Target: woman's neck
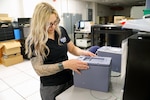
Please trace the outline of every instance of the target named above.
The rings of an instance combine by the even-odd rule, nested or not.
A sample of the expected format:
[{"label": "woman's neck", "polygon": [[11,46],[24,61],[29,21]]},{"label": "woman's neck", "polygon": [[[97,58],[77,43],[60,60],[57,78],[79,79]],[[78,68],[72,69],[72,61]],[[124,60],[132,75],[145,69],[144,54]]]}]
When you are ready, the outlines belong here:
[{"label": "woman's neck", "polygon": [[54,39],[55,35],[54,32],[50,32],[52,33],[48,33],[48,38],[54,40],[55,38]]}]

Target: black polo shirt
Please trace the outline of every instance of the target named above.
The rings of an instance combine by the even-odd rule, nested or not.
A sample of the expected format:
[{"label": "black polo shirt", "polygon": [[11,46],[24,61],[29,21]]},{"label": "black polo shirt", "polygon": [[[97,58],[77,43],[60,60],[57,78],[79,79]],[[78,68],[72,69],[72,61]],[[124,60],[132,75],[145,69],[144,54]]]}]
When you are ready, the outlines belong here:
[{"label": "black polo shirt", "polygon": [[[67,44],[70,40],[70,39],[66,31],[63,27],[60,27],[62,35],[61,33],[60,43],[63,45],[59,45],[58,42],[58,34],[55,30],[55,40],[49,39],[48,40],[46,44],[50,50],[50,53],[44,61],[44,64],[52,64],[60,62],[67,60],[68,60],[67,51],[68,51]],[[71,80],[73,80],[73,78],[72,71],[68,69],[66,69],[64,70],[59,72],[55,74],[47,76],[44,76],[40,77],[41,83],[45,86],[50,86],[63,84]]]}]

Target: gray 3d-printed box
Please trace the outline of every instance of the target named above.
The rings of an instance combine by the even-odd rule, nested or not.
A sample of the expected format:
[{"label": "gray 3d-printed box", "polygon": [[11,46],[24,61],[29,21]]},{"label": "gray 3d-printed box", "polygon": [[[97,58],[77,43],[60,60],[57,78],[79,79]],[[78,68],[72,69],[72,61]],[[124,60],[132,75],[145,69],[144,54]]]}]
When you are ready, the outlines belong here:
[{"label": "gray 3d-printed box", "polygon": [[111,57],[97,57],[99,56],[94,57],[84,56],[80,56],[79,59],[88,63],[89,67],[89,69],[85,70],[79,70],[81,71],[81,75],[76,73],[74,73],[74,85],[75,87],[79,87],[93,90],[107,92],[109,91],[110,82],[111,66]]},{"label": "gray 3d-printed box", "polygon": [[98,49],[97,48],[96,54],[101,57],[111,57],[112,59],[112,66],[111,70],[115,72],[121,72],[121,61],[122,49],[119,47],[112,47],[108,46],[104,46],[102,47]]}]

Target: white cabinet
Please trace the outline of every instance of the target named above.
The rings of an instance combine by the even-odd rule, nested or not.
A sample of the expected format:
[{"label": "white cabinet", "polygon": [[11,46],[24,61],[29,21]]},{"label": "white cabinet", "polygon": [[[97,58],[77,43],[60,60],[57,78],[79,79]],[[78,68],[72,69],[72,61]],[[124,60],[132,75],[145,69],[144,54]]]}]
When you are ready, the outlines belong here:
[{"label": "white cabinet", "polygon": [[[87,48],[91,46],[91,41],[90,32],[88,31],[74,31],[74,44],[79,47],[83,48]],[[77,35],[81,35],[80,39],[79,37],[78,39]]]},{"label": "white cabinet", "polygon": [[86,48],[91,46],[91,39],[88,39],[84,38],[82,39],[76,39],[76,46]]}]

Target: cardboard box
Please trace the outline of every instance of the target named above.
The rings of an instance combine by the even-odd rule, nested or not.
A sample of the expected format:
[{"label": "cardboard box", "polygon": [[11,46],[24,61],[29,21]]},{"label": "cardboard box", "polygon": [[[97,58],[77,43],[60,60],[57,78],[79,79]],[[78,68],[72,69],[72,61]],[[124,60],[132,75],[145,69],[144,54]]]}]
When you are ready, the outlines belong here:
[{"label": "cardboard box", "polygon": [[14,54],[13,56],[13,54],[6,57],[3,56],[1,59],[1,63],[5,66],[10,66],[18,63],[23,62],[23,56],[22,55],[18,53],[19,54]]},{"label": "cardboard box", "polygon": [[3,55],[8,55],[15,54],[21,52],[21,48],[20,50],[21,45],[19,41],[11,40],[7,40],[9,41],[0,42],[0,48]]},{"label": "cardboard box", "polygon": [[4,22],[8,21],[6,22],[12,22],[12,18],[7,16],[9,15],[7,14],[0,14],[0,21]]},{"label": "cardboard box", "polygon": [[0,17],[0,21],[5,22],[12,22],[12,18],[8,17]]},{"label": "cardboard box", "polygon": [[8,17],[8,14],[2,14],[1,12],[0,17]]},{"label": "cardboard box", "polygon": [[114,24],[120,24],[121,21],[127,17],[123,16],[114,16]]}]

